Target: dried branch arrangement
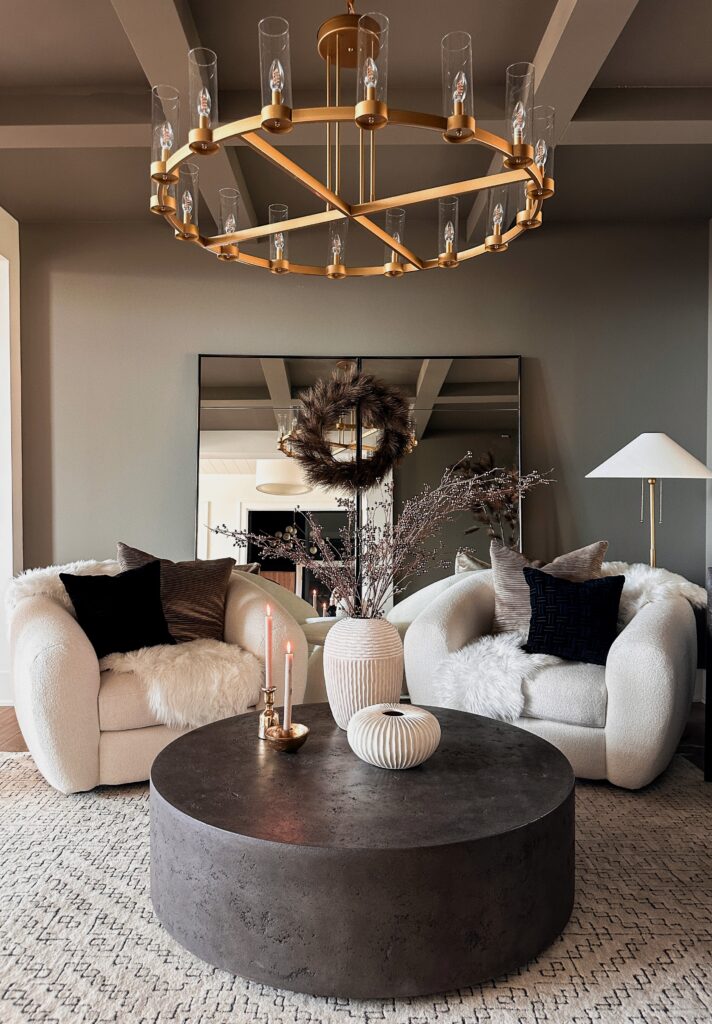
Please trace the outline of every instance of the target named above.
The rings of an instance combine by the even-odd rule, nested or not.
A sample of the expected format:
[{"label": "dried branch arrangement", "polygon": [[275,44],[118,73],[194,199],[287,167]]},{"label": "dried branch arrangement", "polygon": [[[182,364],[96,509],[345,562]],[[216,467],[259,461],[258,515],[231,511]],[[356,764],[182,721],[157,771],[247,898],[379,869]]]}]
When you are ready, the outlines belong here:
[{"label": "dried branch arrangement", "polygon": [[[324,536],[322,528],[311,512],[303,513],[308,526],[309,541],[293,536],[288,546],[282,538],[230,529],[226,524],[216,527],[213,532],[232,538],[238,548],[253,542],[263,556],[288,559],[310,570],[350,617],[381,618],[388,596],[402,593],[412,580],[422,575],[434,564],[442,564],[442,544],[428,545],[461,511],[506,501],[512,486],[510,472],[493,468],[478,474],[462,474],[459,464],[448,468],[436,488],[427,486],[417,495],[403,503],[399,517],[393,521],[393,484],[384,485],[381,498],[368,500],[361,525],[357,524],[355,498],[341,498],[338,503],[346,514],[347,522],[340,530],[339,544]],[[518,484],[522,496],[536,486],[551,482],[535,471],[519,477]],[[316,547],[318,554],[311,554],[309,547]]]}]

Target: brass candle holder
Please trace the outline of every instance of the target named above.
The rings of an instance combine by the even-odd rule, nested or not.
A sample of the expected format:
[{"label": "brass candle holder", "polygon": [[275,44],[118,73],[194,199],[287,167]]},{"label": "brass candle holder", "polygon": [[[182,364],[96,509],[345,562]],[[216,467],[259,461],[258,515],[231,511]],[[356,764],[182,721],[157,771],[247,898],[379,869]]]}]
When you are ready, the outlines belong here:
[{"label": "brass candle holder", "polygon": [[274,707],[275,687],[261,687],[264,700],[264,709],[260,712],[258,722],[258,738],[263,740],[266,739],[266,733],[269,728],[280,725],[278,715]]},{"label": "brass candle holder", "polygon": [[265,736],[265,740],[273,749],[284,752],[293,752],[299,749],[307,740],[309,733],[309,728],[303,724],[292,723],[291,727],[287,730],[283,729],[279,724],[274,725],[266,729]]}]

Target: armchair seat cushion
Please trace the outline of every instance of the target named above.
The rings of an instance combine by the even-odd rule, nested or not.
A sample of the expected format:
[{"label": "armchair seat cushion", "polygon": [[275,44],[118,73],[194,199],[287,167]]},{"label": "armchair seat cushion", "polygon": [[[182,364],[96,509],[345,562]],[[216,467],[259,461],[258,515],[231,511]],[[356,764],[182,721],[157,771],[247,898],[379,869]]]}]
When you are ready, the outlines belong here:
[{"label": "armchair seat cushion", "polygon": [[102,732],[114,732],[151,727],[160,724],[150,707],[148,697],[148,690],[145,682],[136,673],[108,670],[101,672],[98,702],[99,727]]},{"label": "armchair seat cushion", "polygon": [[524,698],[523,717],[593,728],[604,728],[606,724],[607,694],[604,666],[573,662],[564,663],[542,667],[531,680],[524,680],[522,687]]}]

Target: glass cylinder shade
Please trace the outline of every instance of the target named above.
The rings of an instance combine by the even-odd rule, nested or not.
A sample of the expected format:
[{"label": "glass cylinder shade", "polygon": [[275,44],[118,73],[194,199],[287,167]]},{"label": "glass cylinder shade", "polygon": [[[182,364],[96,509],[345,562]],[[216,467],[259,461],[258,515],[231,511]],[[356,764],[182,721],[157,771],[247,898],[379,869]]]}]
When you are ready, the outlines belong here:
[{"label": "glass cylinder shade", "polygon": [[180,165],[177,189],[177,215],[185,227],[192,225],[194,229],[198,229],[199,216],[198,167],[195,163],[185,162]]},{"label": "glass cylinder shade", "polygon": [[176,213],[176,182],[159,182],[152,178],[151,183],[151,197],[150,206],[151,212],[158,214]]},{"label": "glass cylinder shade", "polygon": [[219,203],[219,233],[224,234],[232,234],[238,230],[238,218],[240,194],[238,190],[233,187],[220,188],[218,193]]},{"label": "glass cylinder shade", "polygon": [[152,147],[151,158],[152,162],[160,161],[165,163],[175,151],[178,145],[179,135],[179,120],[180,100],[178,91],[171,86],[159,85],[152,88]]},{"label": "glass cylinder shade", "polygon": [[443,36],[441,47],[442,88],[443,98],[443,113],[446,118],[452,115],[461,115],[474,116],[473,92],[472,47],[470,34],[463,31],[455,31]]},{"label": "glass cylinder shade", "polygon": [[438,234],[438,252],[440,256],[453,256],[456,260],[457,249],[459,204],[458,197],[447,197],[439,199]]},{"label": "glass cylinder shade", "polygon": [[506,70],[505,135],[510,137],[514,144],[531,144],[533,129],[534,64],[525,62],[520,62],[510,65]]},{"label": "glass cylinder shade", "polygon": [[[388,234],[398,242],[404,243],[405,239],[404,234],[406,213],[404,209],[400,208],[394,208],[388,210],[386,214],[385,229]],[[387,244],[384,247],[384,263],[395,263],[402,260],[400,254]]]},{"label": "glass cylinder shade", "polygon": [[544,177],[554,178],[554,155],[555,143],[554,139],[555,117],[555,107],[546,105],[533,107],[533,133],[534,161]]},{"label": "glass cylinder shade", "polygon": [[[277,231],[270,235],[270,260],[288,260],[288,232]],[[288,220],[288,206],[283,204],[271,204],[269,207],[269,223],[272,224]]]},{"label": "glass cylinder shade", "polygon": [[200,47],[190,50],[188,55],[189,67],[189,111],[191,128],[211,129],[218,125],[218,104],[217,55],[210,49]]},{"label": "glass cylinder shade", "polygon": [[[335,268],[344,266],[346,258],[346,244],[349,220],[347,217],[329,222],[329,234],[327,260],[327,266]],[[333,273],[328,276],[336,277],[340,277],[344,274]]]},{"label": "glass cylinder shade", "polygon": [[389,18],[384,14],[373,12],[361,16],[358,23],[357,103],[364,101],[375,101],[387,104],[388,50]]},{"label": "glass cylinder shade", "polygon": [[258,33],[260,64],[260,78],[262,107],[273,105],[282,105],[292,108],[292,98],[289,23],[282,17],[265,17],[258,23]]},{"label": "glass cylinder shade", "polygon": [[[510,189],[507,185],[489,189],[489,195],[488,212],[486,228],[486,236],[500,236],[508,230],[511,221],[510,202]],[[517,205],[524,196],[517,188]]]}]

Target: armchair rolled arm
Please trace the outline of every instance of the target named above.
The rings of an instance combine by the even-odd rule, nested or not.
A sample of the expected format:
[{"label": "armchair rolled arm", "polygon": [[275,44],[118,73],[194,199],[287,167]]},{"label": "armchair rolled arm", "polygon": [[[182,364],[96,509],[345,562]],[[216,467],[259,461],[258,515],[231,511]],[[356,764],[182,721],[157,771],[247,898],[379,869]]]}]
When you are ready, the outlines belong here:
[{"label": "armchair rolled arm", "polygon": [[494,594],[490,570],[470,574],[433,599],[430,605],[417,616],[406,634],[404,645],[406,684],[412,701],[417,704],[434,703],[434,682],[439,667],[448,654],[491,632],[494,618]]},{"label": "armchair rolled arm", "polygon": [[70,612],[48,597],[38,596],[22,599],[10,614],[11,665],[17,718],[29,749],[40,771],[51,785],[64,794],[92,789],[99,783],[99,734],[98,701],[100,671],[96,654],[86,635]]},{"label": "armchair rolled arm", "polygon": [[609,651],[605,672],[607,693],[606,740],[607,778],[616,785],[635,790],[649,783],[667,766],[680,740],[689,712],[695,681],[697,653],[695,618],[691,606],[680,596],[645,605],[620,634]]},{"label": "armchair rolled arm", "polygon": [[277,689],[275,699],[277,704],[282,704],[284,696],[284,652],[289,641],[294,652],[293,671],[293,703],[303,703],[306,685],[308,652],[307,642],[302,628],[292,615],[278,602],[266,595],[265,591],[246,573],[233,573],[228,588],[226,599],[224,636],[226,642],[235,644],[264,660],[265,618],[265,608],[269,602],[273,621],[273,653],[274,683]]}]

